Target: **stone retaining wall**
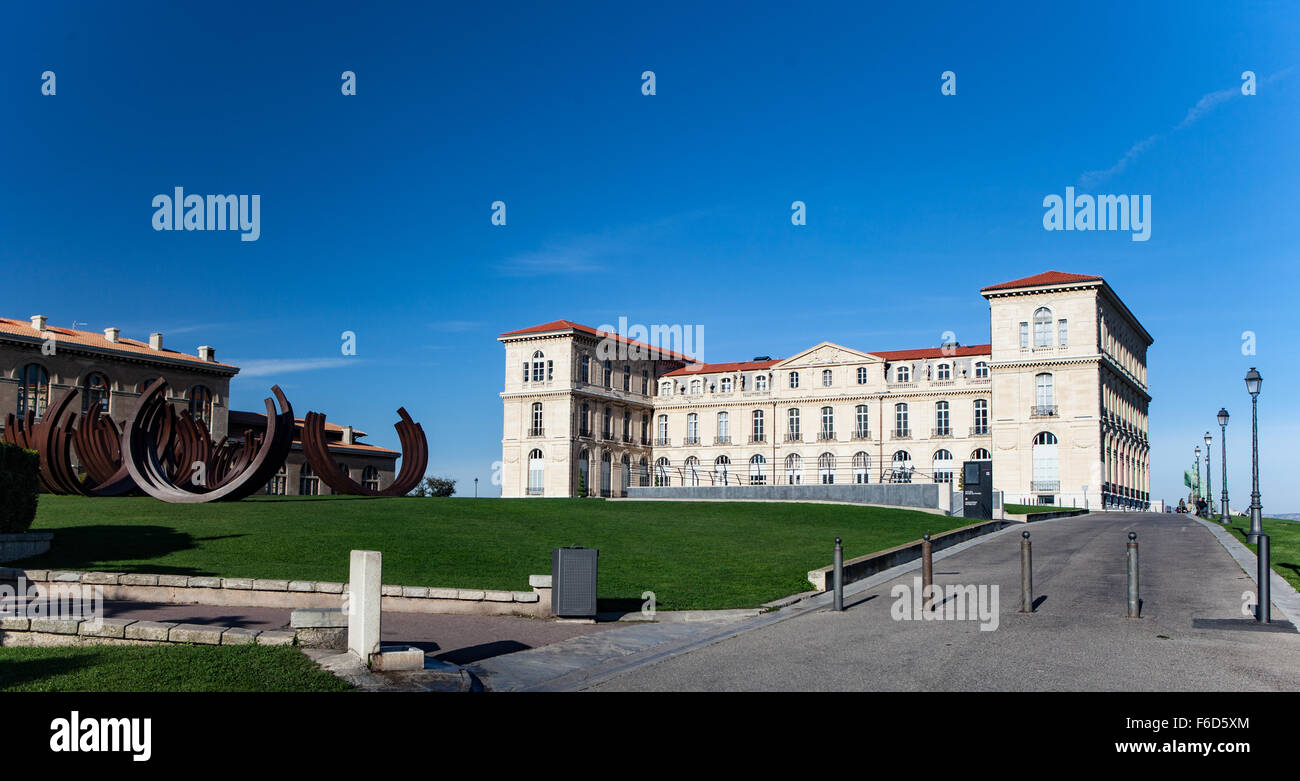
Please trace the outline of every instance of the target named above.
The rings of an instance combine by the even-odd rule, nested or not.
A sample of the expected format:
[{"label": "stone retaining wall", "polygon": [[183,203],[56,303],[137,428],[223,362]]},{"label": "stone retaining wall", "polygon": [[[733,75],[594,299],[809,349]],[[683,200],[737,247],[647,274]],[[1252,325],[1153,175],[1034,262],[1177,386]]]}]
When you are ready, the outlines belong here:
[{"label": "stone retaining wall", "polygon": [[930,483],[866,484],[727,486],[629,486],[628,498],[678,499],[683,500],[710,499],[739,500],[832,501],[912,508],[949,510],[951,496],[945,484]]},{"label": "stone retaining wall", "polygon": [[292,631],[260,630],[235,627],[105,618],[96,627],[91,620],[12,617],[2,617],[0,621],[0,647],[112,644],[127,645],[188,644],[223,645],[251,644],[268,645],[295,645],[295,635]]},{"label": "stone retaining wall", "polygon": [[[846,585],[888,569],[921,558],[922,540],[917,541],[845,561],[843,565],[844,581]],[[1009,524],[1005,521],[992,519],[931,536],[932,553],[982,535],[994,532]],[[825,591],[834,587],[833,566],[829,566],[808,572],[808,579],[817,591]]]},{"label": "stone retaining wall", "polygon": [[28,532],[25,533],[0,534],[0,562],[7,562],[20,560],[40,555],[49,551],[54,536],[52,532]]}]

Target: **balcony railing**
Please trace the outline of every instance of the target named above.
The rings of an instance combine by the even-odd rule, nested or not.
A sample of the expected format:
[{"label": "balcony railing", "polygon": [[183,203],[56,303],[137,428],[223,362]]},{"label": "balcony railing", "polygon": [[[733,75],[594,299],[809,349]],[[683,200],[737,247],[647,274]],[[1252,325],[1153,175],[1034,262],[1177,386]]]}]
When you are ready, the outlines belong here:
[{"label": "balcony railing", "polygon": [[603,440],[611,440],[615,439],[615,434],[611,431],[603,431],[601,438]]},{"label": "balcony railing", "polygon": [[533,427],[528,430],[528,437],[544,437],[544,428],[540,427]]},{"label": "balcony railing", "polygon": [[970,436],[987,436],[990,432],[988,426],[972,426],[970,429]]},{"label": "balcony railing", "polygon": [[799,432],[792,432],[785,435],[784,441],[788,443],[795,442],[803,442],[802,434]]},{"label": "balcony railing", "polygon": [[629,434],[624,433],[621,440],[625,443],[632,443],[635,439]]},{"label": "balcony railing", "polygon": [[714,439],[714,445],[731,445],[731,440],[730,436],[716,436]]},{"label": "balcony railing", "polygon": [[911,434],[910,429],[894,429],[892,436],[893,439],[911,439]]},{"label": "balcony railing", "polygon": [[689,436],[684,438],[683,444],[689,446],[694,445],[698,446],[700,443],[700,438],[697,436]]},{"label": "balcony railing", "polygon": [[588,429],[580,429],[578,436],[584,438],[592,438],[592,432]]},{"label": "balcony railing", "polygon": [[835,434],[833,430],[823,430],[818,432],[818,442],[835,441],[836,439]]},{"label": "balcony railing", "polygon": [[852,437],[853,441],[859,441],[870,440],[870,432],[864,429],[858,429],[853,432]]},{"label": "balcony railing", "polygon": [[932,438],[948,438],[952,437],[952,431],[950,427],[934,427],[932,430]]},{"label": "balcony railing", "polygon": [[671,442],[670,438],[666,437],[656,437],[655,441],[655,445],[661,447],[666,446],[670,446]]},{"label": "balcony railing", "polygon": [[767,442],[765,434],[752,434],[748,440],[749,444],[761,444]]},{"label": "balcony railing", "polygon": [[1058,414],[1056,405],[1034,405],[1031,407],[1030,418],[1056,417]]}]

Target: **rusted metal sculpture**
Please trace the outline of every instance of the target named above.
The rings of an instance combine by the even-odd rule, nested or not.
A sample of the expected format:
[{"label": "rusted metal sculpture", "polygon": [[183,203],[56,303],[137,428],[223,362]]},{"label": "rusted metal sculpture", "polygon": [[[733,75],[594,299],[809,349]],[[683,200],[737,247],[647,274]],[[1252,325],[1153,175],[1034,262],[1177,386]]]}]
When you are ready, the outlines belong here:
[{"label": "rusted metal sculpture", "polygon": [[421,425],[414,422],[403,406],[397,412],[401,420],[393,425],[401,442],[402,466],[394,482],[385,489],[372,489],[358,483],[348,476],[330,456],[325,431],[326,414],[308,411],[303,423],[302,434],[303,450],[311,467],[320,478],[334,493],[383,497],[404,496],[415,488],[423,477],[428,464],[428,442]]},{"label": "rusted metal sculpture", "polygon": [[[292,446],[295,428],[292,407],[278,386],[271,387],[281,411],[276,413],[276,401],[266,398],[267,429],[264,437],[250,436],[241,446],[224,439],[214,446],[205,428],[186,412],[177,415],[165,398],[166,381],[159,379],[151,383],[140,398],[138,405],[123,434],[124,459],[132,478],[142,490],[160,500],[176,503],[200,503],[243,499],[262,489],[283,464]],[[198,465],[202,465],[202,479],[197,479]]]},{"label": "rusted metal sculpture", "polygon": [[[34,412],[28,411],[21,420],[11,413],[6,418],[5,441],[37,451],[40,457],[39,479],[43,490],[50,493],[107,496],[121,495],[132,490],[134,485],[121,462],[116,429],[110,420],[99,416],[100,408],[94,407],[83,419],[81,425],[74,428],[79,416],[71,411],[81,391],[73,387],[65,391],[56,402],[46,409],[40,422],[36,422]],[[83,480],[72,465],[72,451],[74,446],[87,474]]]}]

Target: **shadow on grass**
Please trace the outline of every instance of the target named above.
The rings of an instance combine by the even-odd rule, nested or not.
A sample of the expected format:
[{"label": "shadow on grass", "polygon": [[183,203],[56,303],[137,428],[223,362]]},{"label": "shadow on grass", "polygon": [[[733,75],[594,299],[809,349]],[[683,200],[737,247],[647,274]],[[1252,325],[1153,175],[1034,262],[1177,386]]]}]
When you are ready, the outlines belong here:
[{"label": "shadow on grass", "polygon": [[[9,565],[22,567],[73,570],[101,570],[105,568],[104,562],[153,559],[196,547],[197,540],[190,535],[170,527],[151,525],[94,525],[45,529],[55,534],[50,552]],[[213,574],[206,571],[188,567],[160,566],[145,564],[112,564],[113,570],[136,573]]]},{"label": "shadow on grass", "polygon": [[89,654],[82,653],[74,655],[64,655],[26,660],[9,660],[0,666],[0,691],[19,687],[56,676],[69,674],[92,665],[94,661]]}]

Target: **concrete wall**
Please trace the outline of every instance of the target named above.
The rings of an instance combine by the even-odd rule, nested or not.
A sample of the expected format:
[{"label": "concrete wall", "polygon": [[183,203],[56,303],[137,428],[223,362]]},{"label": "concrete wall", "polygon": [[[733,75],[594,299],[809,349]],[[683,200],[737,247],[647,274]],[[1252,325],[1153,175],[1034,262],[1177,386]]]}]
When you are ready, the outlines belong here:
[{"label": "concrete wall", "polygon": [[869,484],[730,486],[683,486],[649,487],[633,486],[629,488],[629,498],[681,499],[786,500],[837,501],[932,509],[948,509],[942,505],[941,487],[945,493],[949,491],[947,484],[916,483],[912,484]]}]

